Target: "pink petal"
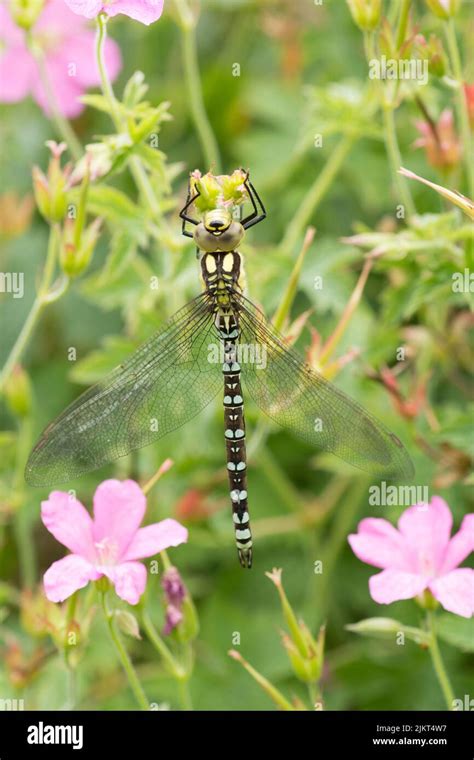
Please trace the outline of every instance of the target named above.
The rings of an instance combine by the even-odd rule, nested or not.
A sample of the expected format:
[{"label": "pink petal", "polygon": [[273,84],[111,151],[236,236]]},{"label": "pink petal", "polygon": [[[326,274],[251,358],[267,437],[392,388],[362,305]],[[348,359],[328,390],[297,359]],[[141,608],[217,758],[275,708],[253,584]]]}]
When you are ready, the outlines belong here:
[{"label": "pink petal", "polygon": [[459,565],[470,553],[474,551],[474,514],[467,514],[464,518],[459,531],[451,539],[447,548],[442,566],[442,573],[446,573]]},{"label": "pink petal", "polygon": [[104,3],[103,10],[110,16],[114,16],[119,14],[123,14],[146,25],[148,25],[159,19],[163,10],[163,0],[114,0],[110,4]]},{"label": "pink petal", "polygon": [[399,529],[406,541],[405,546],[413,570],[428,577],[432,577],[437,574],[442,564],[450,537],[452,525],[452,515],[445,501],[440,497],[434,496],[429,504],[418,504],[406,510],[401,516],[398,523]]},{"label": "pink petal", "polygon": [[[68,118],[74,118],[78,116],[85,107],[78,99],[84,92],[84,88],[81,86],[76,77],[69,76],[66,64],[61,55],[62,54],[51,54],[46,58],[45,65],[49,82],[61,113]],[[50,109],[48,97],[37,73],[33,86],[33,94],[36,101],[40,106],[46,115],[50,116]]]},{"label": "pink petal", "polygon": [[423,576],[396,570],[387,569],[369,579],[369,587],[371,596],[377,603],[384,604],[388,604],[398,600],[413,598],[419,594],[426,588],[427,584],[426,580]]},{"label": "pink petal", "polygon": [[133,605],[137,604],[146,587],[147,574],[144,565],[138,562],[126,562],[115,566],[102,568],[104,572],[114,585],[117,595],[124,600]]},{"label": "pink petal", "polygon": [[379,568],[395,567],[399,569],[412,570],[407,565],[403,549],[403,540],[400,534],[387,520],[378,518],[366,518],[359,523],[357,534],[351,534],[348,538],[349,543],[356,556],[362,561]]},{"label": "pink petal", "polygon": [[81,556],[73,554],[65,557],[53,563],[45,573],[43,578],[45,591],[47,597],[50,601],[57,602],[61,602],[70,596],[77,590],[86,586],[89,581],[98,579],[100,575],[90,563]]},{"label": "pink petal", "polygon": [[31,56],[23,45],[19,44],[6,50],[0,60],[0,102],[5,102],[10,103],[17,102],[25,98],[29,94],[32,82],[35,76],[35,65]]},{"label": "pink petal", "polygon": [[474,570],[470,568],[462,568],[454,570],[431,582],[429,587],[433,595],[447,611],[464,617],[469,618],[474,614]]},{"label": "pink petal", "polygon": [[43,523],[50,533],[61,543],[74,553],[91,562],[95,559],[92,531],[93,526],[91,518],[85,507],[75,498],[66,492],[54,491],[49,495],[48,500],[42,502],[41,515]]},{"label": "pink petal", "polygon": [[[63,74],[75,79],[78,86],[82,91],[89,87],[100,85],[100,76],[97,66],[94,53],[95,35],[93,31],[85,30],[67,38],[55,57],[55,64]],[[107,39],[104,52],[106,66],[109,77],[113,82],[121,68],[121,56],[119,46],[111,39]]]},{"label": "pink petal", "polygon": [[99,543],[104,539],[115,543],[117,551],[117,559],[123,556],[143,520],[146,508],[146,498],[136,482],[129,480],[123,482],[116,480],[106,480],[98,486],[94,496],[94,519],[93,534],[95,543]]},{"label": "pink petal", "polygon": [[104,4],[102,0],[65,0],[66,4],[72,12],[90,19],[96,17],[101,11]]},{"label": "pink petal", "polygon": [[172,546],[176,546],[187,541],[188,535],[187,529],[174,519],[166,519],[162,521],[139,529],[132,540],[123,558],[125,560],[133,560],[152,556]]},{"label": "pink petal", "polygon": [[0,39],[4,40],[4,41],[13,45],[18,44],[24,44],[24,31],[15,24],[9,11],[3,2],[0,6]]}]

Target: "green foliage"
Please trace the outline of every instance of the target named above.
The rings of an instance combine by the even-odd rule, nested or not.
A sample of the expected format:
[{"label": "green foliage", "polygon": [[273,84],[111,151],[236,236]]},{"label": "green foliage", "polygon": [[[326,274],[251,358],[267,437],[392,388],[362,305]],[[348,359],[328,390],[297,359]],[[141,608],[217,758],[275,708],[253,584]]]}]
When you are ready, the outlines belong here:
[{"label": "green foliage", "polygon": [[[12,212],[1,195],[2,271],[25,273],[24,300],[1,292],[2,358],[28,372],[28,404],[3,403],[0,412],[0,635],[4,661],[0,670],[0,694],[27,694],[27,709],[66,707],[70,673],[54,634],[37,636],[25,624],[24,588],[38,588],[43,572],[61,553],[40,522],[40,503],[48,491],[28,489],[23,479],[24,462],[39,430],[83,388],[103,378],[200,289],[194,242],[182,237],[178,212],[185,202],[189,173],[199,166],[200,213],[220,202],[244,203],[239,166],[247,169],[268,210],[267,222],[249,231],[242,243],[250,296],[271,318],[280,304],[309,224],[318,230],[305,256],[286,326],[299,350],[390,428],[405,442],[417,466],[416,482],[448,500],[457,527],[470,507],[473,406],[468,404],[473,357],[467,331],[472,320],[472,287],[453,288],[454,277],[473,270],[474,246],[470,221],[451,201],[468,213],[472,206],[451,191],[470,195],[465,152],[453,167],[430,161],[430,151],[413,148],[424,106],[435,126],[443,109],[457,109],[456,71],[443,78],[431,76],[427,85],[369,80],[363,48],[385,43],[370,31],[364,40],[345,4],[215,2],[204,5],[196,31],[203,109],[190,98],[186,72],[177,53],[182,33],[170,14],[146,29],[126,18],[110,20],[109,32],[120,43],[125,65],[111,104],[110,93],[89,92],[81,98],[87,110],[73,125],[86,152],[52,190],[47,187],[45,142],[56,129],[30,102],[2,107],[2,186],[30,193],[32,165],[43,167],[35,173],[39,212],[31,222],[17,219],[18,234],[8,238],[2,231]],[[309,705],[313,700],[295,674],[302,663],[288,658],[278,633],[284,622],[275,592],[263,573],[283,566],[285,590],[294,612],[293,636],[303,617],[306,636],[315,649],[319,630],[327,622],[321,690],[326,709],[443,709],[443,699],[430,665],[423,615],[412,600],[381,608],[372,601],[366,584],[371,571],[352,554],[346,540],[364,516],[384,517],[395,524],[403,505],[374,509],[368,505],[366,480],[332,455],[323,456],[273,426],[249,403],[246,409],[249,440],[249,500],[255,537],[255,563],[251,573],[241,572],[233,551],[220,405],[210,406],[178,432],[72,484],[85,505],[105,477],[134,478],[144,485],[167,457],[175,463],[148,494],[147,522],[174,516],[189,527],[189,544],[168,554],[181,572],[199,616],[200,635],[163,637],[174,662],[159,654],[146,630],[144,610],[161,633],[165,610],[159,579],[149,573],[146,598],[133,614],[114,598],[111,611],[150,701],[183,707],[177,688],[188,678],[195,707],[206,709],[269,709],[269,697],[227,653],[232,647],[291,700]],[[80,591],[77,707],[85,709],[132,709],[136,706],[108,638],[97,593]],[[469,692],[468,654],[473,652],[473,622],[442,611],[435,618],[443,655],[457,694]],[[84,199],[79,235],[102,219],[98,243],[81,270],[69,269],[59,251],[68,241],[64,211],[77,213]],[[414,24],[438,51],[443,20],[421,13],[414,2]],[[19,335],[37,295],[40,301],[35,326],[17,352]],[[324,346],[349,308],[350,312],[333,353],[319,365]],[[389,3],[390,44],[397,51],[398,2]],[[206,120],[218,146],[224,174],[203,157],[213,153],[206,130]],[[397,175],[397,151],[403,163],[436,188]],[[372,20],[360,19],[355,2],[349,4],[357,24],[378,29],[377,2]],[[466,9],[456,19],[458,37],[467,49]],[[373,262],[362,292],[355,291],[367,258]],[[407,646],[395,646],[394,630],[406,633]],[[401,40],[411,44],[415,27],[410,24]],[[390,116],[394,117],[396,145],[390,142]],[[310,315],[293,334],[292,328],[305,311]],[[47,232],[54,267],[48,271]],[[87,603],[94,612],[90,620],[80,610]],[[460,113],[455,115],[456,139],[460,139]],[[26,675],[23,683],[14,682],[17,669]],[[386,368],[396,389],[387,390]],[[22,668],[13,668],[18,651]]]}]

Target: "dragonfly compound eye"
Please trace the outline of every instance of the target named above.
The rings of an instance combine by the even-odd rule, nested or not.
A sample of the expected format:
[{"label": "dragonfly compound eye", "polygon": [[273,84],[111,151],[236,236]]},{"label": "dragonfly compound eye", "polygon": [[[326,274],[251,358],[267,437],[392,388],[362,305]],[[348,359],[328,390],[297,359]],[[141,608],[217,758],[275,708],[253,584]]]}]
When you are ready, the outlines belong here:
[{"label": "dragonfly compound eye", "polygon": [[207,252],[226,251],[233,251],[240,242],[244,234],[244,229],[240,223],[232,221],[223,232],[218,232],[212,231],[203,223],[199,223],[196,227],[194,233],[194,239],[198,247],[202,250]]}]

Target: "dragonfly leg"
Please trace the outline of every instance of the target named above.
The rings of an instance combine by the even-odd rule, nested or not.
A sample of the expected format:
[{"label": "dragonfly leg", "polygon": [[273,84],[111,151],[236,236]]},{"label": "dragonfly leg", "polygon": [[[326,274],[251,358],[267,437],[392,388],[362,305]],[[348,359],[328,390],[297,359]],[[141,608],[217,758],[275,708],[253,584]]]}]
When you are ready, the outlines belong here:
[{"label": "dragonfly leg", "polygon": [[194,225],[198,225],[200,220],[195,219],[185,212],[195,201],[201,194],[199,190],[196,191],[195,195],[192,196],[190,186],[188,183],[188,191],[187,195],[186,202],[179,215],[182,220],[182,234],[189,237],[193,238],[193,233],[186,229],[186,223],[188,222]]},{"label": "dragonfly leg", "polygon": [[260,197],[248,177],[248,172],[246,178],[244,181],[244,186],[246,187],[253,210],[248,216],[241,220],[242,226],[246,229],[257,224],[266,218],[266,211]]}]

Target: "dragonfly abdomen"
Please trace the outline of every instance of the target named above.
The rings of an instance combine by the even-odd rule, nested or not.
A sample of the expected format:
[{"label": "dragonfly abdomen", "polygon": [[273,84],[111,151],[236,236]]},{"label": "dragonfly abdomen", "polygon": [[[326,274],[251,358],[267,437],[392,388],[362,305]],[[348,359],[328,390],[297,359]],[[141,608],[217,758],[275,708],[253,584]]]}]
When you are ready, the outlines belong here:
[{"label": "dragonfly abdomen", "polygon": [[252,540],[249,517],[247,495],[245,424],[243,398],[240,377],[241,371],[237,353],[239,330],[237,319],[233,313],[218,314],[218,331],[223,344],[224,352],[223,374],[224,378],[224,412],[227,459],[227,467],[236,543],[239,559],[242,566],[250,568],[252,564]]}]

